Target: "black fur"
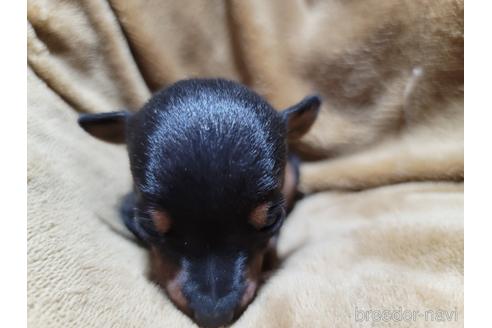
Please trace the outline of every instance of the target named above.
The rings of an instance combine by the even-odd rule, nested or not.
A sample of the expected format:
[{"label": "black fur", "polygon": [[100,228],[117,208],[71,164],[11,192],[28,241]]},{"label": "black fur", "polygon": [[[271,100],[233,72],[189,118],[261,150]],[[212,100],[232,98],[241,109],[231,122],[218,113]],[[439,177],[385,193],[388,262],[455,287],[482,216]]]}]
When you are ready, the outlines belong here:
[{"label": "black fur", "polygon": [[151,238],[156,236],[148,215],[149,209],[163,209],[172,217],[172,228],[166,236],[157,236],[162,251],[178,262],[185,264],[190,279],[183,289],[197,320],[205,324],[212,319],[205,317],[213,313],[219,313],[218,319],[230,320],[245,288],[244,271],[248,259],[260,248],[264,248],[269,238],[279,230],[274,229],[260,233],[248,222],[248,216],[255,207],[267,201],[274,202],[269,214],[283,219],[283,200],[280,191],[281,181],[286,159],[286,128],[281,116],[259,96],[242,86],[223,80],[201,80],[179,82],[155,95],[128,123],[127,142],[137,195],[136,207],[142,228]]},{"label": "black fur", "polygon": [[[228,323],[238,315],[238,307],[246,287],[246,267],[255,255],[266,250],[268,242],[277,234],[285,217],[286,207],[281,191],[287,155],[287,142],[290,126],[299,134],[308,129],[316,116],[320,101],[318,97],[305,98],[298,110],[295,106],[282,113],[275,111],[263,98],[240,84],[220,79],[202,79],[181,81],[155,94],[137,114],[98,114],[78,120],[85,130],[102,139],[111,135],[111,141],[119,140],[117,134],[102,130],[96,123],[110,122],[116,131],[124,129],[134,183],[134,191],[125,198],[121,211],[126,225],[142,243],[152,246],[187,274],[182,291],[188,302],[192,317],[202,326],[215,327]],[[265,202],[269,203],[267,226],[260,229],[254,227],[249,220],[252,211]],[[150,215],[155,210],[167,212],[172,221],[170,230],[163,234],[158,233]],[[300,118],[295,125],[289,125],[289,114]]]}]

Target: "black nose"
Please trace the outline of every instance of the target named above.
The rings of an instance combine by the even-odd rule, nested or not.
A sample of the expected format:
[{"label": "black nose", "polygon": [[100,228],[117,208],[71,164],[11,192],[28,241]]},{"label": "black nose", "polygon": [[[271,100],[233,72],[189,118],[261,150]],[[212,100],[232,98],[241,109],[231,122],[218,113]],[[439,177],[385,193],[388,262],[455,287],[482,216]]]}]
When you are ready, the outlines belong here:
[{"label": "black nose", "polygon": [[207,328],[215,328],[224,326],[228,324],[232,321],[234,314],[234,310],[222,310],[218,311],[195,311],[194,316],[195,321],[202,327]]}]

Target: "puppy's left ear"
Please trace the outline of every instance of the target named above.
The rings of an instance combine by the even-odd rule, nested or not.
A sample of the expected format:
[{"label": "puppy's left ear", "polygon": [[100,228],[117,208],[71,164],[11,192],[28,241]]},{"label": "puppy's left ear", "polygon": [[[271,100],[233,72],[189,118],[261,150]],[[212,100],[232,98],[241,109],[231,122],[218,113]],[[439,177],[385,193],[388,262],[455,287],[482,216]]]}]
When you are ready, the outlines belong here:
[{"label": "puppy's left ear", "polygon": [[297,104],[286,109],[282,113],[283,117],[286,122],[287,126],[287,136],[289,140],[293,140],[301,138],[305,134],[307,133],[315,121],[317,117],[321,103],[321,99],[318,95],[313,95],[305,98]]},{"label": "puppy's left ear", "polygon": [[93,136],[99,139],[107,142],[120,144],[125,142],[125,138],[127,121],[131,116],[130,112],[124,111],[117,112],[113,112],[93,114],[84,114],[79,117],[78,122],[81,127],[87,132]]}]

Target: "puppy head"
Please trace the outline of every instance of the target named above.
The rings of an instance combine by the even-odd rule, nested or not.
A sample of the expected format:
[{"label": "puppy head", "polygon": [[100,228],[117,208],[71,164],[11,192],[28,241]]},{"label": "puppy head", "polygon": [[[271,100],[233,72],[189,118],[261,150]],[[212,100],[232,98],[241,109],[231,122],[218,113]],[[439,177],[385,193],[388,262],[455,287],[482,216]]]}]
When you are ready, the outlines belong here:
[{"label": "puppy head", "polygon": [[133,215],[138,237],[150,245],[154,279],[162,286],[176,306],[204,327],[218,327],[229,323],[239,316],[255,296],[265,255],[282,225],[285,215],[284,180],[288,139],[297,139],[307,132],[317,116],[320,98],[312,96],[281,112],[277,112],[264,100],[254,92],[236,83],[219,79],[181,81],[155,94],[143,108],[135,114],[120,112],[82,116],[79,120],[80,125],[93,136],[106,141],[127,144],[134,183],[135,203]]}]

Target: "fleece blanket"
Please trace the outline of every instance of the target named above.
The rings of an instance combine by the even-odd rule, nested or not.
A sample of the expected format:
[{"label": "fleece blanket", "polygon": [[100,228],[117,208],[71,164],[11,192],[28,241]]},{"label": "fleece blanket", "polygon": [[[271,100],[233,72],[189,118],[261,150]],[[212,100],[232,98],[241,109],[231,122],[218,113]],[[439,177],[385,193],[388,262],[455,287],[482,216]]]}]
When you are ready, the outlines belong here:
[{"label": "fleece blanket", "polygon": [[119,0],[97,1],[28,0],[28,323],[30,327],[190,327],[194,326],[148,278],[147,250],[140,248],[121,225],[116,204],[131,185],[125,147],[105,144],[87,136],[76,124],[78,113],[110,111],[125,108],[136,111],[156,90],[184,77],[223,77],[238,80],[265,96],[277,109],[283,109],[310,93],[318,93],[325,99],[317,123],[299,143],[289,145],[307,161],[301,167],[301,190],[306,194],[285,223],[278,245],[283,265],[260,290],[257,297],[234,327],[339,327],[368,326],[435,327],[463,326],[463,0],[269,1],[205,1]]}]

